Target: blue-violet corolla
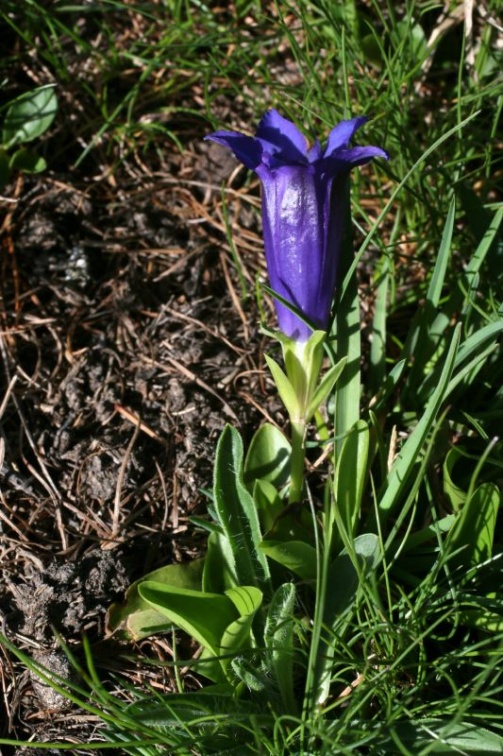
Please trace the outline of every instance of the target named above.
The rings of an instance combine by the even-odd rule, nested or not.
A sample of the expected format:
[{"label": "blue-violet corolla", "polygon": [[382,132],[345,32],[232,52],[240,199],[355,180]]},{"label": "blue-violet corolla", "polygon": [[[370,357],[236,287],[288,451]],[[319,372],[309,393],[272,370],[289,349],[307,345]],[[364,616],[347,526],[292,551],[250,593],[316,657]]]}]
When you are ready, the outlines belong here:
[{"label": "blue-violet corolla", "polygon": [[[349,147],[351,138],[367,119],[359,117],[340,122],[330,133],[324,150],[317,140],[310,148],[296,125],[283,117],[275,110],[269,110],[260,121],[255,138],[236,132],[220,130],[205,137],[231,149],[236,157],[259,176],[263,189],[262,209],[265,252],[271,288],[300,311],[314,329],[327,330],[335,290],[337,269],[340,256],[347,201],[346,180],[351,168],[366,163],[375,157],[388,158],[386,151],[374,146]],[[313,330],[292,311],[276,299],[275,303],[280,330],[297,342],[305,342]]]}]

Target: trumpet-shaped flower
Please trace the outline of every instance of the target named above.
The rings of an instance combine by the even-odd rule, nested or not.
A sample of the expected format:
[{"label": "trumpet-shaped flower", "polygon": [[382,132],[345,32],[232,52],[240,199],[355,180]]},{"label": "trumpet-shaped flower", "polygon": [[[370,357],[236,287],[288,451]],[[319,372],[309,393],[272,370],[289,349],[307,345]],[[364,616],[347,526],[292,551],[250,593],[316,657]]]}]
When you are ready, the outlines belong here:
[{"label": "trumpet-shaped flower", "polygon": [[[236,157],[259,176],[263,189],[262,208],[264,245],[271,288],[286,301],[292,304],[315,329],[325,331],[328,327],[341,249],[347,198],[345,184],[350,170],[377,157],[388,158],[387,153],[377,146],[349,147],[350,140],[367,118],[360,117],[340,122],[330,133],[324,150],[317,140],[310,148],[297,126],[271,109],[261,119],[255,137],[231,131],[218,131],[205,137],[231,149]],[[313,329],[277,299],[275,303],[280,330],[287,336],[298,342],[307,341]]]}]

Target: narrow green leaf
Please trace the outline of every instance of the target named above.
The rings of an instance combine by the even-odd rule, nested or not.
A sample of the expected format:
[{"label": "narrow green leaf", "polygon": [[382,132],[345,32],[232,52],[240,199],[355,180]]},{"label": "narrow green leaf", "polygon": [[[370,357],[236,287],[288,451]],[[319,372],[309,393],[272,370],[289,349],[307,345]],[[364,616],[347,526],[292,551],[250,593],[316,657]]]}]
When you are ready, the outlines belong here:
[{"label": "narrow green leaf", "polygon": [[496,592],[488,592],[485,596],[478,596],[470,608],[460,612],[460,619],[463,624],[478,628],[487,633],[496,633],[501,634],[503,631],[503,606],[501,600],[501,591]]},{"label": "narrow green leaf", "polygon": [[233,557],[233,564],[229,567],[236,570],[237,585],[256,585],[263,589],[269,585],[270,577],[266,558],[257,546],[262,540],[258,516],[253,499],[243,483],[243,446],[239,432],[230,426],[226,426],[220,437],[217,447],[214,480],[214,504],[219,523],[225,536],[228,540]]},{"label": "narrow green leaf", "polygon": [[316,700],[321,704],[326,700],[330,692],[330,687],[337,634],[337,626],[341,619],[355,602],[361,583],[369,573],[376,568],[381,559],[380,545],[378,535],[367,533],[356,538],[351,545],[351,554],[346,550],[337,557],[329,568],[323,616],[323,622],[325,629],[325,633],[321,640],[316,664],[315,677]]},{"label": "narrow green leaf", "polygon": [[465,392],[471,387],[477,384],[477,376],[487,363],[487,358],[500,348],[496,342],[491,344],[483,351],[477,354],[466,364],[457,371],[449,383],[446,393],[446,398],[450,396],[458,386],[461,386],[461,391]]},{"label": "narrow green leaf", "polygon": [[333,389],[346,364],[347,360],[344,356],[339,362],[328,370],[319,383],[311,399],[306,412],[306,422],[309,422],[315,413],[321,406],[328,397],[330,393]]},{"label": "narrow green leaf", "polygon": [[293,671],[296,589],[293,583],[285,583],[277,589],[270,603],[264,632],[264,642],[269,654],[269,665],[276,679],[286,711],[290,714],[295,714],[297,710],[297,703],[294,688],[294,678]]},{"label": "narrow green leaf", "polygon": [[336,437],[335,446],[335,458],[337,459],[342,449],[344,437],[360,416],[361,384],[361,346],[360,309],[357,280],[354,270],[356,263],[351,234],[351,215],[349,197],[349,185],[347,181],[340,187],[341,195],[346,195],[346,216],[344,220],[344,231],[340,269],[340,276],[345,278],[336,296],[334,329],[336,340],[336,358],[338,362],[345,357],[347,361],[339,381],[335,399],[335,415],[334,420]]},{"label": "narrow green leaf", "polygon": [[496,282],[500,282],[503,275],[503,237],[497,233],[503,218],[503,209],[500,208],[491,221],[491,216],[480,197],[467,184],[459,183],[456,188],[461,200],[470,227],[478,243],[481,256],[487,260],[487,264],[493,275]]},{"label": "narrow green leaf", "polygon": [[451,561],[464,566],[474,566],[490,558],[492,554],[497,516],[501,501],[501,492],[494,483],[484,483],[477,488],[472,495],[465,503],[457,517],[446,541],[446,553],[452,553],[461,550]]},{"label": "narrow green leaf", "polygon": [[445,224],[441,241],[433,273],[429,285],[426,299],[430,304],[433,310],[438,308],[441,296],[450,255],[454,225],[455,213],[456,207],[454,195],[451,202]]},{"label": "narrow green leaf", "polygon": [[400,499],[419,454],[433,426],[435,418],[442,404],[452,372],[458,349],[460,334],[460,326],[457,326],[454,333],[438,384],[418,424],[405,443],[391,469],[387,479],[385,491],[381,496],[378,505],[382,518],[385,519],[395,507],[399,505]]},{"label": "narrow green leaf", "polygon": [[[503,331],[503,319],[488,324],[480,329],[470,336],[460,345],[453,368],[453,375],[446,392],[446,398],[468,374],[491,352],[498,338]],[[425,379],[422,384],[417,390],[419,397],[428,396],[438,382],[441,369],[440,363]]]},{"label": "narrow green leaf", "polygon": [[356,279],[348,285],[346,298],[340,305],[341,310],[337,315],[337,357],[339,362],[346,357],[346,362],[341,376],[336,394],[335,408],[336,458],[341,451],[345,435],[359,418],[360,408],[361,386],[360,365],[361,359],[360,315],[357,284]]},{"label": "narrow green leaf", "polygon": [[337,509],[340,516],[340,521],[345,531],[346,536],[353,537],[360,513],[365,481],[366,481],[369,446],[369,430],[367,425],[363,420],[359,420],[354,426],[346,437],[336,467],[334,482],[334,505]]},{"label": "narrow green leaf", "polygon": [[[409,753],[456,754],[473,754],[478,756],[503,753],[503,736],[480,725],[469,722],[455,722],[448,720],[424,718],[405,722],[396,722],[393,726],[396,735]],[[396,741],[390,738],[389,745],[389,753],[396,752]]]},{"label": "narrow green leaf", "polygon": [[444,284],[446,271],[450,256],[455,214],[455,200],[453,196],[445,223],[441,242],[424,304],[418,311],[413,321],[404,347],[403,354],[407,359],[413,359],[413,364],[406,382],[411,391],[416,391],[415,387],[422,377],[426,366],[433,356],[442,346],[442,340],[445,336],[446,330],[450,322],[450,317],[444,313],[438,313],[438,308]]},{"label": "narrow green leaf", "polygon": [[454,468],[457,462],[466,459],[466,451],[461,447],[455,446],[448,451],[443,464],[443,487],[444,493],[449,500],[454,512],[458,512],[466,500],[467,495],[467,491],[459,487],[455,482],[453,476]]},{"label": "narrow green leaf", "polygon": [[[255,704],[249,700],[242,701],[236,697],[233,688],[227,684],[210,685],[197,691],[190,691],[179,694],[157,695],[154,699],[149,697],[129,705],[126,710],[129,716],[142,725],[160,727],[181,728],[187,723],[188,727],[193,726],[195,720],[219,717],[226,711],[231,726],[237,721],[246,720],[250,715],[259,716],[263,709],[259,703]],[[218,726],[223,727],[224,723],[220,721]]]},{"label": "narrow green leaf", "polygon": [[487,214],[485,208],[481,207],[481,217],[485,217],[485,228],[483,228],[482,234],[477,247],[466,267],[463,278],[466,280],[467,288],[471,288],[473,277],[481,271],[482,264],[492,249],[498,246],[503,250],[503,242],[501,239],[500,228],[503,221],[503,208],[499,208],[491,219]]},{"label": "narrow green leaf", "polygon": [[373,410],[376,413],[385,406],[389,398],[395,389],[402,376],[407,363],[406,359],[402,359],[396,363],[390,372],[386,377],[383,384],[377,392],[375,396],[371,401],[369,405]]},{"label": "narrow green leaf", "polygon": [[482,350],[488,346],[492,345],[503,331],[503,319],[496,321],[485,326],[469,337],[460,345],[458,354],[455,363],[455,369],[456,369],[475,354],[478,350]]},{"label": "narrow green leaf", "polygon": [[202,577],[202,591],[212,593],[222,593],[226,590],[238,584],[238,579],[235,555],[230,542],[227,536],[218,532],[214,532],[210,534],[207,543],[207,549]]},{"label": "narrow green leaf", "polygon": [[385,378],[386,370],[386,337],[388,302],[388,291],[391,274],[389,257],[386,253],[382,258],[376,276],[375,284],[376,290],[374,313],[372,324],[372,334],[370,350],[370,366],[368,383],[371,394],[376,394],[382,386]]},{"label": "narrow green leaf", "polygon": [[290,417],[295,417],[298,413],[298,400],[294,390],[288,378],[276,361],[266,354],[265,359],[277,388],[280,397]]}]

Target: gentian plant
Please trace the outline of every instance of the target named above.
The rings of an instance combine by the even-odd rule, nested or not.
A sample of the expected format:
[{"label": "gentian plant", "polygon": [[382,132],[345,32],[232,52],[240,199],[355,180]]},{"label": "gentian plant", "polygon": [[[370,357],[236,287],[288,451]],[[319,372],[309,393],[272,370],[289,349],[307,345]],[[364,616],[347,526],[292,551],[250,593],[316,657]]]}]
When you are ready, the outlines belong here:
[{"label": "gentian plant", "polygon": [[[210,532],[206,557],[188,565],[169,565],[132,585],[125,606],[113,606],[109,614],[110,630],[121,629],[137,639],[170,622],[189,633],[203,649],[197,670],[215,683],[215,691],[242,695],[244,691],[269,692],[284,713],[299,715],[299,705],[295,691],[299,675],[306,690],[303,707],[307,711],[322,704],[328,695],[331,658],[330,642],[320,636],[312,646],[307,672],[299,673],[296,646],[295,607],[305,588],[299,589],[292,578],[301,578],[309,593],[301,599],[323,614],[320,622],[332,623],[334,613],[343,612],[355,597],[360,571],[377,562],[377,541],[374,535],[365,536],[352,550],[352,558],[331,546],[335,515],[330,507],[321,520],[299,505],[303,502],[304,439],[307,425],[332,390],[345,365],[344,355],[319,381],[349,207],[348,178],[351,168],[387,154],[379,147],[351,147],[349,142],[366,118],[345,120],[332,130],[324,150],[317,141],[310,147],[297,127],[272,109],[261,120],[256,137],[221,130],[207,137],[232,149],[235,155],[261,178],[263,190],[263,221],[266,258],[280,329],[273,334],[283,348],[285,371],[268,355],[266,359],[291,420],[291,444],[276,427],[266,424],[257,431],[245,458],[241,437],[230,425],[222,433],[217,449],[210,522],[197,520]],[[342,596],[326,605],[320,589],[320,536],[326,558],[325,581],[335,576],[346,585]]]},{"label": "gentian plant", "polygon": [[286,375],[270,356],[266,357],[281,396],[289,413],[292,429],[292,460],[290,500],[293,504],[302,498],[303,448],[306,426],[333,387],[344,366],[345,358],[331,368],[321,385],[317,385],[322,361],[325,336],[329,327],[338,271],[340,267],[344,230],[349,214],[348,176],[351,169],[369,162],[374,157],[387,158],[387,153],[379,147],[350,147],[350,140],[367,119],[363,116],[343,121],[332,129],[324,150],[317,139],[311,147],[295,124],[281,116],[276,110],[270,110],[262,117],[255,137],[228,131],[217,131],[206,138],[230,148],[238,159],[260,177],[263,192],[262,212],[265,253],[270,282],[274,295],[286,370]]},{"label": "gentian plant", "polygon": [[[280,329],[272,334],[282,345],[284,368],[268,355],[267,361],[291,422],[291,439],[269,422],[257,429],[246,453],[238,431],[227,425],[217,444],[212,495],[207,518],[191,518],[209,533],[205,556],[190,563],[166,565],[130,586],[125,603],[109,608],[108,631],[137,639],[162,630],[183,629],[197,644],[198,652],[188,664],[208,683],[202,691],[180,689],[180,693],[141,699],[127,710],[133,720],[186,739],[189,753],[335,753],[334,741],[348,746],[340,752],[354,752],[356,726],[366,750],[369,728],[376,726],[384,754],[395,752],[397,732],[413,745],[399,752],[417,752],[410,725],[406,717],[389,733],[382,729],[378,695],[384,679],[389,691],[421,688],[425,667],[423,637],[429,631],[416,625],[418,616],[427,606],[434,626],[441,621],[454,630],[458,620],[495,633],[503,628],[498,612],[451,614],[452,569],[468,567],[459,578],[464,586],[492,556],[500,494],[493,480],[477,481],[483,461],[478,463],[465,492],[450,484],[450,467],[445,469],[445,497],[453,501],[453,512],[435,510],[437,491],[426,474],[445,420],[441,410],[461,388],[469,389],[488,355],[494,355],[503,327],[501,316],[467,333],[463,343],[456,313],[471,307],[466,299],[503,217],[501,210],[480,242],[458,288],[441,297],[454,229],[455,206],[452,202],[425,301],[413,319],[399,359],[389,372],[384,349],[369,358],[381,377],[368,396],[361,389],[359,304],[349,226],[348,176],[351,168],[387,154],[379,147],[351,147],[349,142],[365,119],[347,120],[332,130],[324,151],[316,141],[310,149],[297,127],[272,110],[263,117],[255,137],[221,130],[207,137],[227,146],[262,182],[265,251]],[[400,380],[400,395],[424,399],[399,449],[384,437],[386,413]],[[321,489],[304,485],[305,427],[315,417],[318,439],[332,468]],[[390,272],[379,270],[373,331],[385,337],[384,309]],[[428,738],[458,743],[448,721],[438,717],[429,725]],[[260,744],[271,737],[271,750],[254,749],[251,732]],[[454,465],[462,452],[453,447],[448,462]],[[328,397],[331,401],[324,420],[319,408]],[[485,599],[492,602],[494,590],[488,585]],[[331,730],[320,748],[320,732]]]}]

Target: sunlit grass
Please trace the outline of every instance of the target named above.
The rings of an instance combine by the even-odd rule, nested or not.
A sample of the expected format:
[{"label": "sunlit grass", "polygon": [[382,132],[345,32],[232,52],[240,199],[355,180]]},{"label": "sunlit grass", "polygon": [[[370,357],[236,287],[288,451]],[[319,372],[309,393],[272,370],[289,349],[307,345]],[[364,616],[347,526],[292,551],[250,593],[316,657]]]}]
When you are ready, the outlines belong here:
[{"label": "sunlit grass", "polygon": [[[251,716],[211,699],[188,704],[183,719],[172,698],[124,683],[123,698],[104,688],[88,645],[82,662],[74,661],[81,683],[48,678],[79,707],[103,720],[98,742],[79,749],[114,748],[133,756],[165,754],[373,754],[485,753],[501,747],[503,732],[503,614],[501,608],[501,532],[485,553],[469,540],[470,521],[454,543],[443,538],[449,515],[467,505],[481,484],[501,489],[503,448],[497,437],[503,414],[503,359],[495,345],[502,318],[501,295],[503,260],[499,206],[502,164],[497,152],[498,125],[503,105],[502,50],[495,45],[496,30],[477,15],[472,46],[466,43],[461,22],[441,23],[441,3],[408,1],[399,7],[387,2],[237,2],[226,9],[195,1],[81,4],[6,3],[0,11],[4,24],[19,41],[21,60],[32,56],[38,74],[57,84],[62,116],[55,129],[64,139],[53,153],[53,167],[92,172],[104,164],[116,170],[136,153],[159,164],[165,151],[183,151],[186,141],[217,127],[254,129],[265,108],[274,107],[312,133],[327,133],[339,119],[366,113],[371,120],[359,136],[362,142],[385,146],[391,162],[362,171],[353,183],[353,218],[363,310],[362,415],[372,426],[371,476],[361,509],[369,520],[392,463],[414,431],[437,387],[456,321],[463,340],[481,338],[460,368],[465,370],[426,429],[407,487],[397,480],[397,494],[390,507],[393,525],[379,535],[386,552],[378,577],[361,586],[356,601],[331,630],[318,628],[333,644],[332,696],[310,719],[283,715],[266,706]],[[25,83],[13,59],[0,61],[8,97]],[[311,627],[298,627],[299,644],[307,664]],[[486,3],[488,16],[497,19],[498,1]],[[393,378],[392,369],[403,358],[404,373]],[[226,224],[232,225],[232,198],[227,201]],[[237,269],[245,257],[237,253],[231,258]]]}]

